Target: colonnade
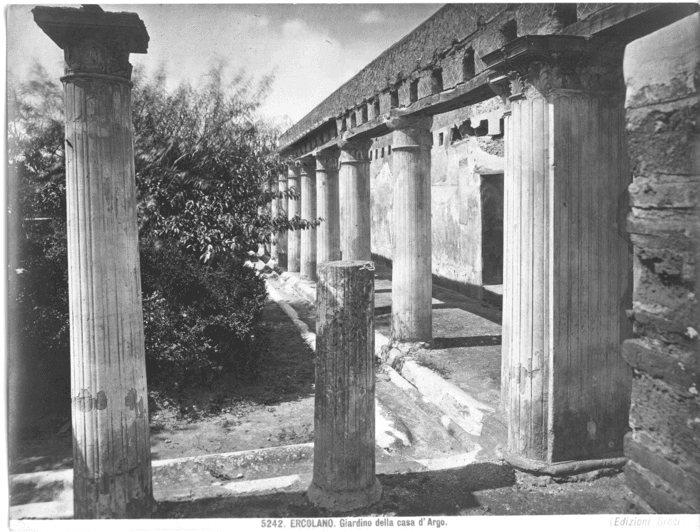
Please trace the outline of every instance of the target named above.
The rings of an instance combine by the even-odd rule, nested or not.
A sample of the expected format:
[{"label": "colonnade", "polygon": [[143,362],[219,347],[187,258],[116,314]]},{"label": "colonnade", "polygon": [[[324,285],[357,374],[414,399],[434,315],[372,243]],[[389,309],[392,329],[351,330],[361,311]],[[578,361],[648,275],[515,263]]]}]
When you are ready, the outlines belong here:
[{"label": "colonnade", "polygon": [[[371,230],[369,154],[371,139],[352,139],[339,142],[337,148],[318,150],[289,166],[287,176],[280,175],[279,190],[295,189],[301,199],[289,200],[287,213],[290,220],[297,216],[310,221],[319,216],[323,221],[315,228],[289,232],[285,240],[278,238],[276,244],[277,254],[287,253],[287,271],[299,274],[301,278],[315,281],[318,264],[336,260],[371,260]],[[394,186],[394,262],[392,286],[392,339],[401,342],[426,342],[432,340],[432,285],[430,149],[432,144],[431,121],[430,117],[408,118],[393,116],[386,120],[386,126],[392,131],[394,150],[393,164]]]},{"label": "colonnade", "polygon": [[[524,468],[554,472],[569,468],[602,466],[620,459],[627,422],[631,376],[620,354],[620,344],[631,332],[622,309],[629,307],[631,262],[624,225],[624,198],[629,179],[624,141],[624,94],[620,52],[577,37],[539,36],[522,38],[483,58],[492,71],[490,82],[505,104],[504,306],[503,313],[502,406],[508,421],[508,460]],[[396,342],[428,342],[432,340],[431,117],[393,109],[383,121],[392,135],[393,214],[392,247],[392,340]],[[316,237],[323,261],[339,256],[344,260],[370,260],[371,231],[368,140],[347,138],[339,142],[334,152],[312,153],[325,184],[318,184],[319,209],[327,218],[318,228]],[[290,264],[308,265],[317,258],[315,249],[303,246],[290,252]],[[330,168],[338,168],[339,210],[327,207],[335,202],[335,189],[327,187],[336,174]],[[339,239],[330,236],[339,226]]]},{"label": "colonnade", "polygon": [[[627,428],[632,374],[620,355],[621,342],[631,334],[623,310],[630,307],[631,263],[624,223],[626,188],[630,180],[625,142],[624,88],[619,52],[576,37],[537,36],[521,38],[482,58],[493,73],[490,82],[509,108],[505,121],[505,248],[503,330],[502,405],[508,424],[507,459],[520,467],[553,473],[609,464],[622,456],[622,440]],[[135,194],[129,53],[146,53],[149,35],[138,16],[128,13],[104,13],[98,8],[39,8],[34,9],[36,23],[65,51],[66,153],[75,512],[76,517],[142,517],[151,514],[153,504]],[[278,191],[296,190],[299,199],[281,200],[274,208],[308,220],[324,218],[318,227],[277,236],[273,253],[281,264],[309,280],[316,280],[318,264],[338,260],[371,261],[369,139],[345,138],[335,148],[317,151],[297,161],[279,178]],[[392,135],[393,215],[392,341],[399,342],[432,341],[431,117],[393,109],[383,124]]]}]

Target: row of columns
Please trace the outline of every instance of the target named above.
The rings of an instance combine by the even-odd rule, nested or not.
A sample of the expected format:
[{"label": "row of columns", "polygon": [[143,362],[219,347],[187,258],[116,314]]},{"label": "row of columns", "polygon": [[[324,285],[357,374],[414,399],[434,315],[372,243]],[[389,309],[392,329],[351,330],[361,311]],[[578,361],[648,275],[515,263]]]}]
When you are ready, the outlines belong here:
[{"label": "row of columns", "polygon": [[[351,261],[371,260],[371,228],[369,156],[370,139],[340,141],[338,148],[322,150],[289,166],[287,175],[279,177],[279,192],[295,189],[299,198],[285,200],[289,220],[297,217],[310,221],[319,217],[323,221],[316,227],[288,233],[285,240],[278,234],[275,247],[278,258],[286,252],[286,267],[289,272],[299,273],[302,279],[316,281],[318,264],[339,260]],[[431,121],[429,117],[410,118],[392,117],[386,123],[393,132],[394,218],[394,241],[392,291],[392,337],[395,341],[408,342],[430,341],[432,337],[431,187],[430,176]],[[284,208],[281,202],[275,209]]]},{"label": "row of columns", "polygon": [[[624,102],[620,55],[582,39],[566,37],[528,37],[504,60],[494,51],[494,89],[502,95],[509,109],[505,114],[505,214],[502,403],[508,422],[508,460],[523,468],[554,472],[581,467],[599,467],[619,462],[628,417],[631,375],[620,354],[620,344],[631,332],[621,308],[629,308],[630,257],[623,219],[625,190],[630,180],[626,161]],[[385,122],[392,132],[393,198],[392,341],[432,341],[431,186],[430,170],[431,126],[430,117],[393,115]],[[366,145],[339,143],[340,254],[343,260],[370,259],[369,164]],[[318,228],[317,237],[326,246],[337,221],[326,209],[330,219]],[[316,269],[303,265],[317,257],[301,246],[302,276],[312,280]],[[316,162],[326,180],[333,178],[326,162]],[[319,206],[326,202],[319,191]]]},{"label": "row of columns", "polygon": [[[630,332],[620,308],[629,308],[630,260],[623,220],[625,189],[630,180],[626,157],[621,61],[579,41],[573,59],[560,52],[566,42],[558,41],[548,60],[541,49],[549,44],[529,37],[533,51],[525,61],[501,60],[498,66],[508,70],[510,114],[506,116],[505,282],[503,348],[503,402],[508,423],[508,459],[528,469],[584,461],[602,461],[622,455],[622,438],[627,428],[631,374],[620,356],[620,343]],[[149,516],[153,505],[135,190],[129,53],[147,51],[148,33],[135,14],[106,14],[98,9],[35,8],[35,21],[65,52],[66,154],[75,518]],[[292,232],[276,241],[276,255],[287,258],[287,269],[315,281],[317,262],[369,260],[371,245],[368,142],[345,142],[335,151],[317,152],[313,158],[291,168],[279,186],[301,190],[300,199],[288,200],[289,218],[299,215],[308,220],[325,217],[319,228]],[[393,225],[392,336],[395,341],[429,341],[432,337],[431,308],[431,246],[430,119],[393,116],[386,123],[393,132]]]}]

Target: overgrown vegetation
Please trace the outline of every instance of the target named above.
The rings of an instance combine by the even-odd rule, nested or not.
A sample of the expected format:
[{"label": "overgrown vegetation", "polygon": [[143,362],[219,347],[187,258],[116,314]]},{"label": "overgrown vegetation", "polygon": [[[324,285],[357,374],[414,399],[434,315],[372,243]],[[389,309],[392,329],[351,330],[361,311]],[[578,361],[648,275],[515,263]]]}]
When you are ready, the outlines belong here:
[{"label": "overgrown vegetation", "polygon": [[[264,281],[244,264],[249,252],[269,240],[272,232],[284,229],[297,230],[317,222],[272,217],[265,206],[278,195],[268,191],[275,182],[283,164],[274,154],[277,130],[256,118],[256,112],[270,85],[269,77],[255,86],[241,73],[227,83],[223,65],[215,65],[197,87],[185,83],[171,90],[163,68],[149,76],[135,71],[132,101],[145,331],[149,389],[175,396],[187,387],[207,384],[223,373],[232,372],[246,378],[257,375],[258,324],[265,298]],[[62,87],[37,65],[26,82],[8,84],[8,173],[18,194],[10,198],[12,213],[21,219],[10,238],[20,242],[9,273],[17,287],[16,295],[23,354],[58,368],[69,368],[69,352],[63,104]]]}]

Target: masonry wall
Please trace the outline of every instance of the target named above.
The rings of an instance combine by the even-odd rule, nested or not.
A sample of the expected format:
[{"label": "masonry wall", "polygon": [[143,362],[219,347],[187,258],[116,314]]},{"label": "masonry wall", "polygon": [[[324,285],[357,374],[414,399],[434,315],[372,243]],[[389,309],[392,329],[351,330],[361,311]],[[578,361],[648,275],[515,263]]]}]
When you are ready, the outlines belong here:
[{"label": "masonry wall", "polygon": [[629,146],[634,179],[629,189],[632,210],[628,219],[628,227],[634,247],[634,298],[632,316],[636,338],[623,342],[623,356],[635,371],[629,424],[631,429],[625,439],[625,453],[630,459],[625,471],[628,485],[654,511],[664,513],[700,513],[700,356],[699,352],[700,312],[696,292],[699,280],[698,247],[700,240],[698,209],[700,174],[700,59],[698,51],[700,40],[700,21],[697,13],[634,42],[627,47],[625,58],[626,99]]},{"label": "masonry wall", "polygon": [[[439,282],[476,297],[481,297],[484,280],[496,285],[493,274],[484,276],[482,260],[482,246],[493,247],[493,242],[484,242],[484,235],[492,234],[497,228],[482,226],[482,220],[494,220],[497,227],[499,215],[502,227],[503,211],[490,207],[489,213],[482,212],[482,204],[497,202],[498,184],[492,182],[503,169],[503,157],[502,104],[500,98],[493,98],[479,104],[435,116],[433,122],[433,146],[431,151],[432,207],[432,234],[433,274]],[[391,138],[390,134],[375,140],[371,148],[372,156],[370,167],[371,184],[372,252],[380,259],[392,259],[392,194],[393,188]],[[489,200],[483,203],[482,196]]]}]

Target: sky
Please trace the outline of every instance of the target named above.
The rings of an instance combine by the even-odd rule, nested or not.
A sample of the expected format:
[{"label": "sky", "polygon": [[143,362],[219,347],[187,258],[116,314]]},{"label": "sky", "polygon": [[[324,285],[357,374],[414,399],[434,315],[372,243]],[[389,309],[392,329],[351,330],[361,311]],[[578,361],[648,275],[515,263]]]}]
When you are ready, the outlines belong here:
[{"label": "sky", "polygon": [[[185,79],[196,82],[215,61],[223,60],[231,74],[243,69],[255,79],[274,72],[274,85],[260,111],[265,118],[291,125],[300,119],[386,49],[402,38],[439,9],[444,4],[270,4],[161,4],[101,5],[107,11],[129,11],[138,13],[150,35],[148,54],[130,54],[132,65],[142,65],[150,71],[163,62],[173,83]],[[6,7],[7,63],[8,75],[21,80],[36,59],[58,78],[63,73],[63,53],[34,23],[30,4]]]}]

